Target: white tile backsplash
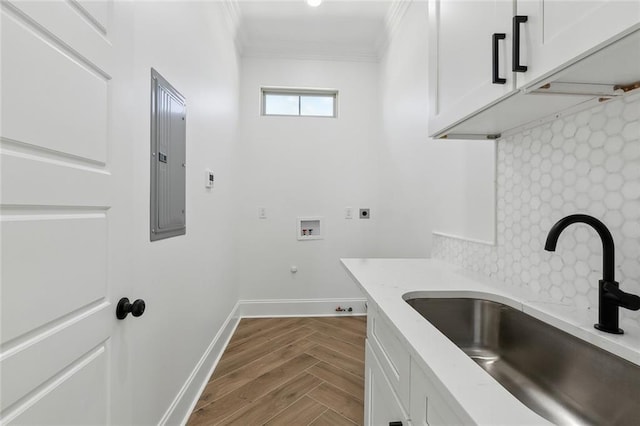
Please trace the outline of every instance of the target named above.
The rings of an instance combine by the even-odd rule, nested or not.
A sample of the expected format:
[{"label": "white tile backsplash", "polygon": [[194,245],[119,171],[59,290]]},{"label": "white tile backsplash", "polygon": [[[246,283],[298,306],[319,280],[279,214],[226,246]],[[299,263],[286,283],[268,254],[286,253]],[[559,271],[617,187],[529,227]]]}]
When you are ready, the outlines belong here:
[{"label": "white tile backsplash", "polygon": [[[616,249],[616,279],[624,291],[640,294],[640,94],[631,94],[590,109],[573,114],[511,136],[498,141],[497,182],[497,244],[493,246],[434,235],[432,255],[470,270],[481,272],[512,285],[529,287],[533,291],[558,301],[591,310],[595,320],[597,316],[597,284],[602,275],[602,243],[595,231],[586,225],[572,225],[561,234],[556,252],[550,253],[543,250],[548,231],[556,221],[569,214],[584,213],[597,217],[607,225],[614,238]],[[621,310],[623,322],[633,322],[640,326],[640,313]]]}]

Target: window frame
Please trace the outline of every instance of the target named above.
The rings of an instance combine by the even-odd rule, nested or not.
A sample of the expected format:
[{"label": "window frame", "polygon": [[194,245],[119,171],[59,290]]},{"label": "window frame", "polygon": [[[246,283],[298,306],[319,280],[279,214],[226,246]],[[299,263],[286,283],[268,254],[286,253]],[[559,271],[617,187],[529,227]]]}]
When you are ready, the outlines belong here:
[{"label": "window frame", "polygon": [[[260,92],[260,115],[267,117],[298,117],[321,118],[338,118],[338,101],[339,91],[336,89],[312,88],[275,87],[261,87]],[[267,95],[271,95],[294,96],[298,97],[298,114],[266,114],[266,99]],[[326,97],[333,99],[333,115],[310,115],[301,113],[301,98],[305,96]]]}]

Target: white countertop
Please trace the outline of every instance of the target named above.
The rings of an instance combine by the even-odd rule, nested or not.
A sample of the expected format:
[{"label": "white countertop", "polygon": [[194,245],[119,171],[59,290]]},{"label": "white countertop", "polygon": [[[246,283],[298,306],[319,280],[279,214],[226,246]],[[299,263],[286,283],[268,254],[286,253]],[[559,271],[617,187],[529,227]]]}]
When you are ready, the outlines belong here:
[{"label": "white countertop", "polygon": [[623,324],[625,335],[604,334],[592,328],[598,312],[583,312],[574,307],[543,299],[538,295],[521,288],[506,285],[478,274],[464,271],[457,267],[435,259],[340,259],[348,272],[360,286],[369,300],[373,302],[396,329],[398,336],[404,339],[412,356],[426,372],[432,372],[477,424],[490,425],[528,425],[549,423],[521,403],[404,301],[403,294],[415,292],[411,297],[478,297],[506,304],[609,351],[640,366],[640,329],[629,324]]}]

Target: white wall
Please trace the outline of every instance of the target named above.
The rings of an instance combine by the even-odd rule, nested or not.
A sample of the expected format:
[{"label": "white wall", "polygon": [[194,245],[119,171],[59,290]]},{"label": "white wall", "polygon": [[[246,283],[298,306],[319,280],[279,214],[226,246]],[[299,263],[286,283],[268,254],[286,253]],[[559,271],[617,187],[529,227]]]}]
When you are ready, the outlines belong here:
[{"label": "white wall", "polygon": [[454,140],[432,140],[430,144],[433,160],[431,169],[432,181],[431,187],[434,202],[432,206],[433,222],[433,231],[445,235],[491,244],[495,244],[496,226],[496,188],[495,184],[496,174],[496,141]]},{"label": "white wall", "polygon": [[[134,380],[139,386],[135,389],[134,424],[156,424],[178,393],[236,303],[239,291],[232,285],[231,269],[232,175],[231,165],[237,122],[238,64],[232,37],[226,28],[222,3],[208,2],[134,2],[135,31],[132,44],[133,76],[131,115],[134,123],[133,146],[134,233],[131,237],[134,254],[134,293],[127,296],[146,299],[147,309],[143,317],[130,321],[125,325],[131,329],[130,339]],[[187,166],[186,235],[150,243],[149,238],[149,144],[150,70],[152,66],[187,98]],[[208,191],[204,188],[204,168],[214,169],[216,178],[215,189]]]},{"label": "white wall", "polygon": [[[340,257],[370,257],[376,254],[377,228],[380,214],[377,189],[379,174],[379,145],[380,131],[378,87],[378,69],[376,63],[251,58],[242,59],[240,110],[241,114],[236,168],[236,228],[234,234],[236,245],[235,277],[242,299],[288,299],[361,297],[360,293],[339,263]],[[262,86],[317,87],[339,89],[339,118],[289,117],[264,117],[260,115],[260,90]],[[300,216],[324,216],[325,235],[324,240],[300,241],[296,239],[296,219]],[[344,219],[344,208],[371,208],[371,220]],[[258,219],[258,207],[266,207],[267,219]],[[290,272],[291,264],[299,267],[296,275]]]},{"label": "white wall", "polygon": [[380,65],[380,78],[383,133],[380,192],[381,206],[380,242],[378,254],[384,257],[427,257],[431,251],[431,234],[433,230],[483,241],[493,241],[495,233],[495,151],[493,142],[433,140],[427,137],[428,94],[428,15],[426,2],[411,2],[389,44]]},{"label": "white wall", "polygon": [[378,231],[380,242],[378,253],[381,257],[427,257],[430,252],[433,211],[431,180],[432,148],[428,142],[427,131],[428,102],[427,95],[427,2],[412,2],[392,38],[380,65],[380,82],[383,141],[381,148],[380,188],[379,195],[381,200],[379,216],[384,219]]}]

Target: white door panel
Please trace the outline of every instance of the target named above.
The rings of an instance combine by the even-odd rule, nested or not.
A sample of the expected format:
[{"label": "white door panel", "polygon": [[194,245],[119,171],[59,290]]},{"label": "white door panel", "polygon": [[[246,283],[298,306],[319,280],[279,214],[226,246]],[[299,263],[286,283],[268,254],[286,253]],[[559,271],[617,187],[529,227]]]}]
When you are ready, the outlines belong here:
[{"label": "white door panel", "polygon": [[106,34],[109,29],[109,8],[111,7],[111,3],[106,1],[84,0],[70,0],[70,4],[74,6],[78,11],[84,15],[96,26],[98,30]]},{"label": "white door panel", "polygon": [[68,213],[29,211],[23,210],[24,214],[14,214],[6,209],[2,217],[2,280],[1,319],[2,345],[22,335],[100,300],[105,300],[107,293],[107,217],[105,212],[80,212]]},{"label": "white door panel", "polygon": [[90,66],[77,55],[73,54],[45,32],[30,24],[18,14],[5,10],[2,16],[2,79],[8,83],[2,86],[3,137],[65,154],[72,155],[104,164],[106,160],[108,106],[107,102],[108,78],[97,71],[97,66]]},{"label": "white door panel", "polygon": [[108,348],[102,345],[91,350],[80,359],[54,377],[37,391],[25,398],[24,404],[12,410],[1,420],[17,425],[31,425],[35,426],[48,425],[74,425],[83,426],[108,424],[109,420],[108,392],[107,383],[104,379],[109,364]]},{"label": "white door panel", "polygon": [[132,165],[128,156],[129,137],[122,110],[113,107],[123,104],[126,83],[113,76],[128,75],[131,58],[122,31],[129,34],[131,22],[117,2],[48,1],[3,1],[1,5],[1,110],[0,159],[1,163],[0,222],[1,241],[0,358],[0,423],[44,425],[130,423],[131,376],[126,321],[115,320],[115,305],[121,296],[130,296],[127,240],[131,195],[128,182]]},{"label": "white door panel", "polygon": [[0,153],[0,161],[4,170],[11,170],[11,179],[1,179],[0,184],[0,192],[3,205],[11,205],[80,206],[105,209],[110,203],[109,189],[111,184],[110,172],[103,167],[97,167],[84,161],[73,158],[65,158],[60,154],[54,154],[43,151],[34,152],[31,147],[3,139],[2,149]]},{"label": "white door panel", "polygon": [[38,333],[37,339],[25,339],[26,343],[16,342],[3,351],[3,358],[0,362],[2,373],[0,410],[5,410],[32,391],[42,385],[61,370],[73,364],[85,354],[86,348],[94,348],[100,346],[108,339],[110,332],[110,324],[113,314],[110,304],[103,302],[91,306],[79,314],[66,321],[62,321],[44,333]]},{"label": "white door panel", "polygon": [[68,52],[71,57],[76,57],[78,61],[85,62],[99,73],[104,73],[112,69],[113,56],[111,52],[112,47],[110,43],[105,43],[105,35],[108,39],[110,35],[106,30],[88,11],[91,5],[106,15],[110,2],[102,1],[94,1],[86,2],[83,8],[78,2],[70,1],[65,3],[57,1],[18,1],[7,5],[17,14],[32,27],[36,29],[36,33],[41,32],[46,33],[42,40],[46,43],[50,43],[60,49]]}]

